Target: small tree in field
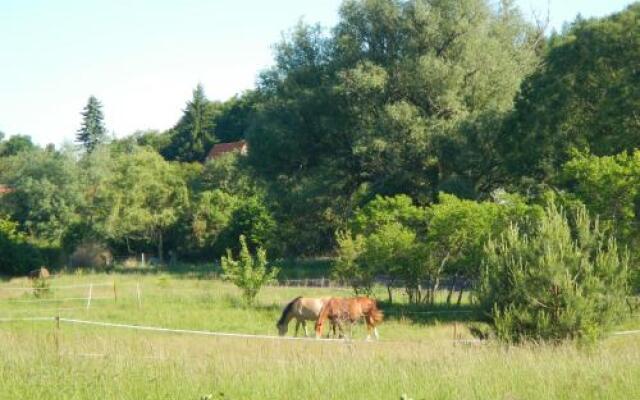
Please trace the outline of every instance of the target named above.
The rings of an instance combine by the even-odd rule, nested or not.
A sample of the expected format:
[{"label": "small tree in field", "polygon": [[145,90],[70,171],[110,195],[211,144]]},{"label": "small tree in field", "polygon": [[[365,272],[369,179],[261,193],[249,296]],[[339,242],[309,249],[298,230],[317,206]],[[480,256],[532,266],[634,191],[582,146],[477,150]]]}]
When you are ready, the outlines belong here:
[{"label": "small tree in field", "polygon": [[596,220],[590,219],[584,208],[577,210],[573,229],[562,211],[551,204],[531,235],[522,234],[516,226],[510,226],[499,240],[490,240],[486,247],[483,280],[479,293],[479,298],[487,313],[491,315],[498,336],[506,341],[584,339],[592,340],[601,336],[624,315],[624,305],[626,290],[627,261],[618,251],[615,240],[601,231]]},{"label": "small tree in field", "polygon": [[251,255],[248,249],[245,237],[242,234],[239,239],[240,243],[240,251],[238,260],[235,260],[230,249],[227,250],[227,256],[221,257],[221,265],[223,272],[223,279],[230,281],[243,291],[243,296],[249,304],[253,303],[260,289],[266,284],[274,282],[280,270],[275,267],[269,268],[268,265],[266,252],[263,248],[258,248],[255,257]]},{"label": "small tree in field", "polygon": [[337,252],[337,256],[332,269],[332,277],[348,283],[354,290],[356,294],[370,293],[374,277],[370,270],[363,268],[358,259],[364,251],[365,241],[364,237],[361,235],[352,236],[351,231],[338,231],[336,234],[336,240],[338,244]]}]

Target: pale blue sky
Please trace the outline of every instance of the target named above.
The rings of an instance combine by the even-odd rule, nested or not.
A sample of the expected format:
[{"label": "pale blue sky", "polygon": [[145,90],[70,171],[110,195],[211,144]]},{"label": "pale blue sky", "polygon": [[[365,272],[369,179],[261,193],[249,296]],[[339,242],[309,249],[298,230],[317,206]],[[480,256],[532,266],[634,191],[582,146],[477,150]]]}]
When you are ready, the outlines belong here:
[{"label": "pale blue sky", "polygon": [[[176,122],[195,85],[202,82],[209,98],[223,100],[253,86],[258,72],[271,64],[272,54],[271,47],[299,18],[328,27],[335,25],[340,0],[186,0],[178,1],[156,0],[0,0],[0,130],[9,135],[18,133],[31,135],[38,144],[57,143],[73,139],[80,122],[80,113],[91,93],[103,102],[107,128],[121,137],[138,129],[167,129]],[[620,10],[633,1],[625,0],[516,0],[525,15],[543,18],[549,5],[551,26],[559,29],[565,21],[571,21],[580,12],[584,17],[599,16]]]}]

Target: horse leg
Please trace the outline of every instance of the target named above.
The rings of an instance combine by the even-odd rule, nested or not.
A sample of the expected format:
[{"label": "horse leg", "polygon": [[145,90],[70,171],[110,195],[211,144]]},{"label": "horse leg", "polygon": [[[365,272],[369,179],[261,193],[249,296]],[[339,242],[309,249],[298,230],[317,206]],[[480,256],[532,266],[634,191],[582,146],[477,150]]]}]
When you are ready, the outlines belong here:
[{"label": "horse leg", "polygon": [[308,332],[306,322],[306,320],[303,320],[302,322],[303,330],[304,328],[305,337],[308,337]]},{"label": "horse leg", "polygon": [[343,328],[342,321],[337,321],[338,328],[339,332],[339,338],[344,338],[344,332]]},{"label": "horse leg", "polygon": [[[373,320],[371,317],[367,316],[365,317],[365,321],[367,329],[367,335],[366,340],[369,341],[371,340],[371,333],[373,327],[374,332],[376,332],[373,324]],[[374,333],[374,336],[375,334],[377,339],[377,333]]]},{"label": "horse leg", "polygon": [[299,330],[301,322],[299,321],[301,320],[296,320],[295,336],[297,337],[298,335]]},{"label": "horse leg", "polygon": [[335,323],[333,320],[329,319],[330,327],[327,332],[326,338],[328,339],[328,338],[332,337],[332,330],[333,332],[333,337],[335,337]]},{"label": "horse leg", "polygon": [[375,328],[374,326],[373,330],[374,332],[374,336],[376,340],[379,340],[379,334],[376,326]]}]

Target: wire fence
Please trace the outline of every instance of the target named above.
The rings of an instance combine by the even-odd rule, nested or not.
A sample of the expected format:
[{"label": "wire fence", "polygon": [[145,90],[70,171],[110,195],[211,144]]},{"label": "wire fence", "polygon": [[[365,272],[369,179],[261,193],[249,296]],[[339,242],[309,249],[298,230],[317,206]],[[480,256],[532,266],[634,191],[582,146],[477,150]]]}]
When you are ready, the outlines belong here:
[{"label": "wire fence", "polygon": [[[151,332],[170,333],[235,338],[268,340],[295,341],[310,341],[326,343],[348,343],[354,340],[347,338],[338,339],[324,338],[320,340],[316,338],[266,335],[262,334],[252,334],[186,329],[172,328],[134,324],[100,321],[86,320],[56,316],[54,317],[31,317],[9,318],[0,318],[0,322],[6,323],[15,322],[55,322],[57,329],[61,324],[81,325],[94,326],[108,328],[117,328]],[[640,330],[628,330],[622,331],[611,332],[611,336],[635,335],[640,334]],[[482,340],[476,339],[454,339],[453,342],[467,343],[468,342],[483,342]],[[384,342],[399,342],[397,341],[381,341]]]}]

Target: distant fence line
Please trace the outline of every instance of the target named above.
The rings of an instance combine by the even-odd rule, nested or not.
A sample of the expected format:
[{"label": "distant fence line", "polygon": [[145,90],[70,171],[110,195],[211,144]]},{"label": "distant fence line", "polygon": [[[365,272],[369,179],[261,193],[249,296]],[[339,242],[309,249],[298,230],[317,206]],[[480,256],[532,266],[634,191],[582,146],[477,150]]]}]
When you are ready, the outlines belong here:
[{"label": "distant fence line", "polygon": [[[279,279],[277,286],[321,287],[348,289],[352,289],[352,287],[342,280],[334,280],[324,277],[318,278],[294,279]],[[445,278],[440,280],[438,285],[439,289],[467,290],[473,286],[472,280]],[[374,279],[372,283],[399,289],[406,287],[405,281],[381,276]],[[420,285],[425,288],[433,287],[434,282],[428,280],[420,281]]]}]

